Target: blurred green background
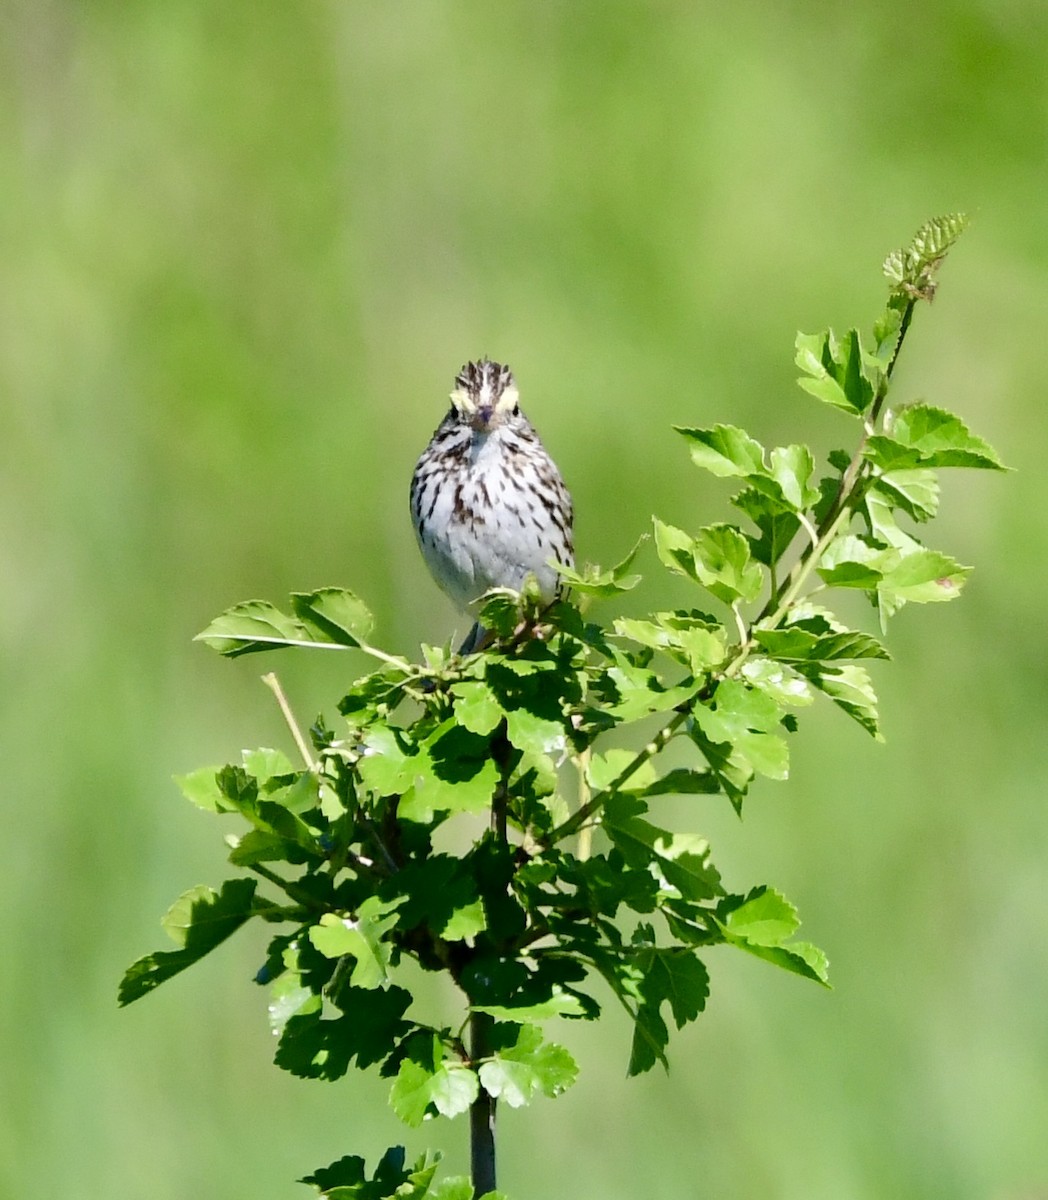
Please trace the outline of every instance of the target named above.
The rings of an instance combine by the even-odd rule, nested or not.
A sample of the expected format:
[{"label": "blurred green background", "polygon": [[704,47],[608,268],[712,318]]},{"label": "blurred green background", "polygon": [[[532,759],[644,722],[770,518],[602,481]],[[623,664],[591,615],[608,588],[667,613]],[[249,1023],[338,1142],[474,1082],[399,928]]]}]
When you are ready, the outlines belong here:
[{"label": "blurred green background", "polygon": [[[115,984],[128,961],[164,944],[157,918],[182,889],[226,877],[218,825],[180,800],[170,776],[287,737],[254,659],[226,663],[189,639],[231,602],[333,584],[354,587],[377,611],[384,646],[408,654],[461,625],[425,574],[407,519],[407,481],[465,358],[488,353],[514,365],[526,406],[574,491],[580,556],[609,563],[654,513],[686,527],[730,517],[725,490],[692,469],[671,425],[736,421],[758,437],[835,445],[852,427],[793,387],[794,331],[871,322],[884,298],[879,261],[931,215],[964,208],[976,218],[946,267],[935,307],[921,310],[897,378],[902,398],[926,397],[962,414],[1020,473],[949,478],[933,542],[978,568],[959,604],[903,612],[889,636],[897,661],[878,670],[888,746],[877,746],[837,712],[815,712],[795,740],[791,782],[757,789],[741,823],[709,797],[670,806],[673,821],[708,833],[729,887],[771,881],[800,905],[807,935],[831,955],[832,994],[726,951],[713,956],[710,1012],[671,1046],[672,1074],[624,1080],[629,1030],[611,1010],[605,1029],[558,1028],[584,1069],[564,1099],[503,1115],[502,1184],[515,1197],[1035,1200],[1048,1195],[1048,903],[1045,395],[1048,391],[1048,11],[1043,0],[771,5],[290,0],[6,0],[0,11],[0,723],[7,831],[1,842],[0,1195],[83,1198],[305,1196],[293,1178],[344,1153],[444,1144],[451,1169],[464,1169],[465,1123],[408,1132],[393,1120],[378,1080],[307,1085],[273,1068],[263,993],[251,984],[265,935],[254,930],[141,1004],[119,1013]],[[272,660],[300,714],[332,710],[349,661],[322,655]],[[648,588],[629,604],[667,601],[648,555]]]}]

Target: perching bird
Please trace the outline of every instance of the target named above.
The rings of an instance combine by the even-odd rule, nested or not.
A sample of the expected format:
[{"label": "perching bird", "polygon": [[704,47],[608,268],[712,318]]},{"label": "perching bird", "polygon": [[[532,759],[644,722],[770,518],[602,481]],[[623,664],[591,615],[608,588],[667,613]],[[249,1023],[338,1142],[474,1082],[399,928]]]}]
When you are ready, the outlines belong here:
[{"label": "perching bird", "polygon": [[[520,408],[517,388],[509,367],[484,359],[466,364],[455,379],[451,408],[418,461],[412,480],[410,500],[413,524],[422,554],[438,585],[463,612],[493,586],[520,589],[529,573],[534,574],[544,599],[551,602],[558,593],[558,575],[549,562],[574,566],[572,501],[558,470]],[[472,652],[484,644],[485,631],[475,623],[460,652]]]}]

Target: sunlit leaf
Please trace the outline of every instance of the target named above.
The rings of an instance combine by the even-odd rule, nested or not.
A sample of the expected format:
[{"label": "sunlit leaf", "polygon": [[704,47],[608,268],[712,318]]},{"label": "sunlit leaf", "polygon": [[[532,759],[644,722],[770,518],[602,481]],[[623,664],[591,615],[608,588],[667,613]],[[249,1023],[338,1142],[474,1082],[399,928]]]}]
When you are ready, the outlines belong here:
[{"label": "sunlit leaf", "polygon": [[868,374],[858,332],[852,328],[840,340],[832,329],[816,334],[797,334],[795,363],[805,374],[797,381],[802,388],[823,401],[853,414],[863,414],[874,399],[874,386]]},{"label": "sunlit leaf", "polygon": [[374,626],[374,620],[371,613],[360,599],[349,591],[335,588],[325,588],[307,593],[292,593],[291,597],[293,613],[304,622],[317,630],[320,636],[347,647],[356,647],[369,638]]},{"label": "sunlit leaf", "polygon": [[439,1037],[412,1038],[412,1048],[401,1063],[390,1093],[390,1105],[397,1116],[408,1126],[419,1126],[427,1115],[431,1107],[442,1115],[452,1117],[466,1111],[479,1093],[477,1074],[458,1060],[445,1059]]},{"label": "sunlit leaf", "polygon": [[924,468],[967,467],[998,470],[1005,469],[993,448],[982,439],[972,434],[961,419],[943,409],[924,404],[913,404],[895,411],[885,433],[870,436],[864,450],[864,456],[886,472]]},{"label": "sunlit leaf", "polygon": [[693,461],[699,466],[719,477],[761,475],[765,473],[763,447],[743,430],[734,426],[720,424],[708,429],[675,426],[676,431],[682,435],[688,443]]},{"label": "sunlit leaf", "polygon": [[356,960],[350,980],[353,986],[366,989],[376,988],[386,982],[393,947],[386,937],[397,921],[396,909],[403,903],[403,896],[391,901],[384,901],[376,896],[368,896],[352,916],[340,916],[335,913],[323,913],[318,924],[310,928],[309,939],[320,953],[329,958],[351,957]]},{"label": "sunlit leaf", "polygon": [[609,597],[632,589],[640,582],[641,576],[630,571],[633,562],[642,546],[647,539],[646,535],[641,537],[628,554],[613,567],[603,571],[593,564],[588,564],[580,571],[568,567],[562,564],[556,564],[557,571],[576,593],[598,597]]},{"label": "sunlit leaf", "polygon": [[480,1082],[488,1093],[512,1107],[527,1105],[538,1092],[552,1098],[564,1092],[576,1079],[578,1068],[568,1051],[554,1043],[543,1041],[542,1030],[532,1025],[500,1024],[493,1029],[494,1054],[479,1067]]}]

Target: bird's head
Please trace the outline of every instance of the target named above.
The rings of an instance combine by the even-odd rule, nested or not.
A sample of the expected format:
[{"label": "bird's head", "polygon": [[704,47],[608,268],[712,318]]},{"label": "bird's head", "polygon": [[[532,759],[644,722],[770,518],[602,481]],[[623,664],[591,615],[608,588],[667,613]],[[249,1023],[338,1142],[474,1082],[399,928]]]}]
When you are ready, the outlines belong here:
[{"label": "bird's head", "polygon": [[514,379],[509,367],[484,358],[475,362],[468,362],[456,376],[455,387],[450,396],[453,405],[463,422],[480,432],[490,432],[518,411],[519,396]]}]

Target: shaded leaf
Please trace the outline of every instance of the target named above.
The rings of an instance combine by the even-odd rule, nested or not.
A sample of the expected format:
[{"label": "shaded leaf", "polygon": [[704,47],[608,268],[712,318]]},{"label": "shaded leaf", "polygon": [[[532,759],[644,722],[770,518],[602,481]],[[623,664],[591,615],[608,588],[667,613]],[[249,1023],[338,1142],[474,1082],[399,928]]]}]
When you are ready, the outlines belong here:
[{"label": "shaded leaf", "polygon": [[253,915],[253,903],[256,885],[254,880],[239,879],[227,881],[218,894],[209,888],[193,888],[180,898],[165,917],[165,928],[179,940],[181,948],[175,951],[154,953],[139,959],[127,969],[119,988],[118,1001],[123,1006],[138,999],[200,959],[228,937]]},{"label": "shaded leaf", "polygon": [[385,1060],[412,1026],[402,1018],[412,1001],[411,993],[400,987],[365,989],[350,986],[339,989],[338,1000],[341,1016],[323,1019],[318,996],[314,1010],[294,1013],[285,1021],[275,1057],[275,1065],[301,1078],[316,1078],[331,1081],[342,1077],[353,1062],[361,1069]]},{"label": "shaded leaf", "polygon": [[367,1178],[364,1160],[357,1156],[346,1156],[327,1167],[323,1168],[299,1181],[311,1185],[323,1196],[333,1200],[420,1200],[428,1193],[441,1155],[422,1155],[411,1168],[405,1168],[405,1152],[403,1147],[398,1146],[388,1149],[379,1164],[372,1179]]},{"label": "shaded leaf", "polygon": [[871,635],[859,631],[817,632],[801,620],[776,629],[754,628],[753,639],[771,656],[783,662],[849,660],[870,658],[887,659],[891,657],[881,643]]}]

